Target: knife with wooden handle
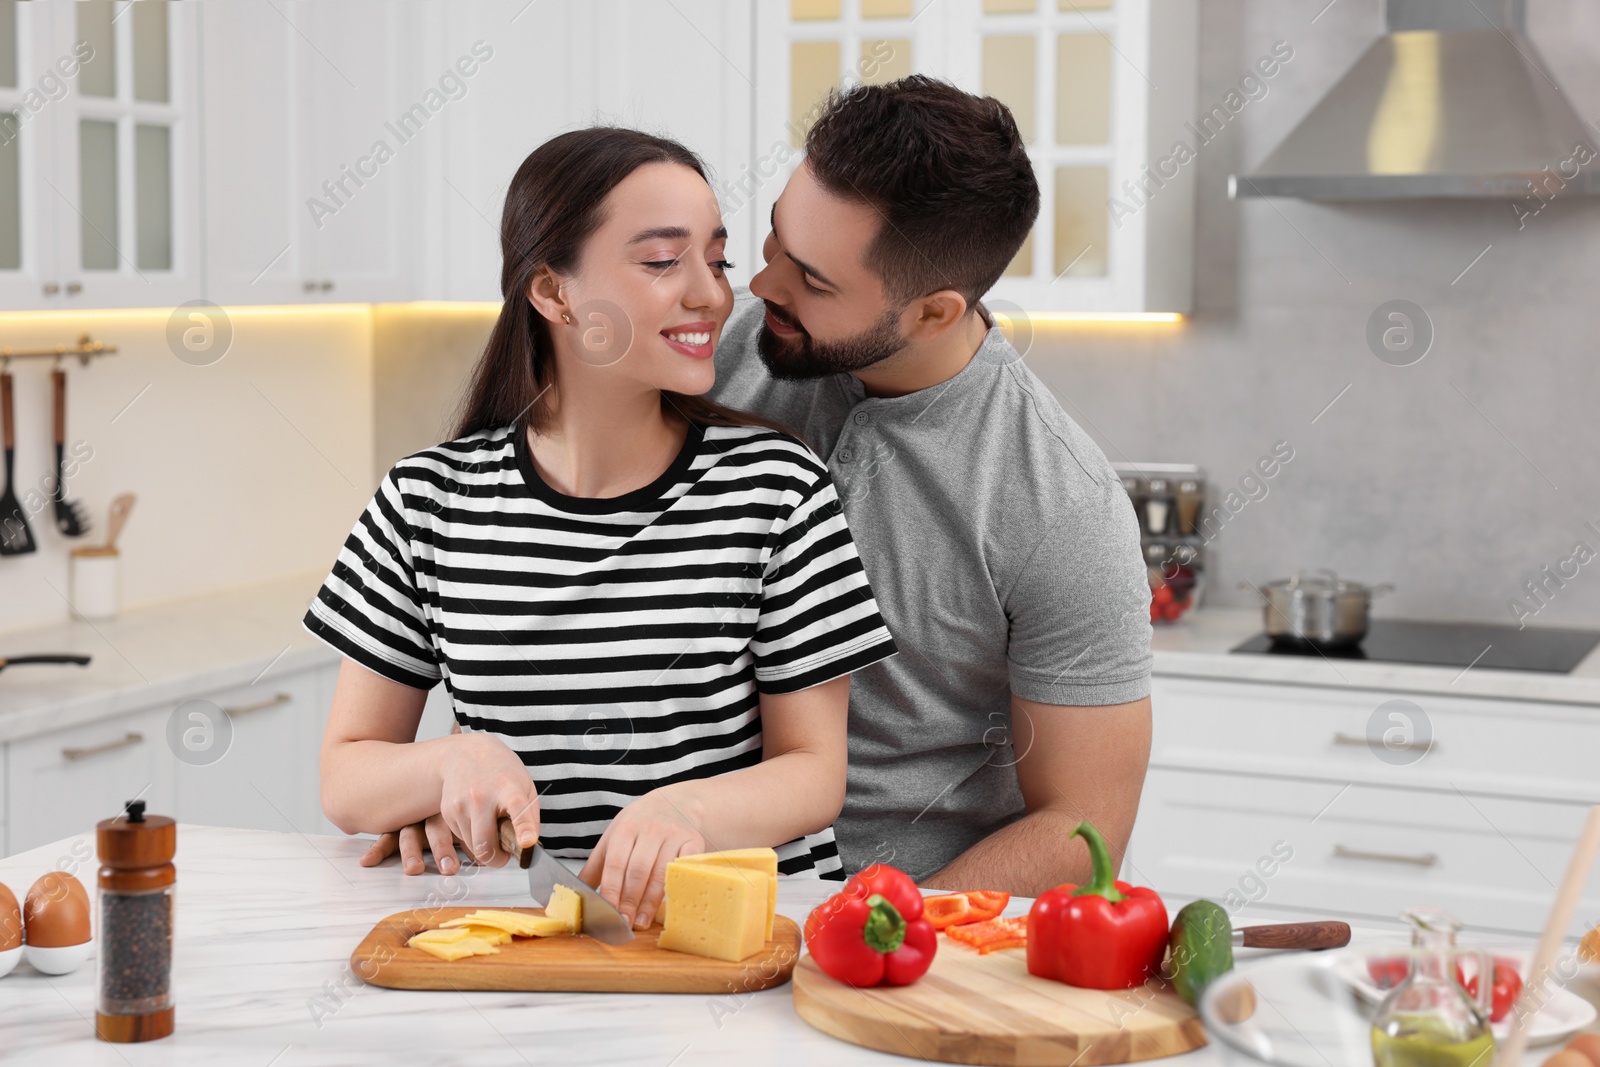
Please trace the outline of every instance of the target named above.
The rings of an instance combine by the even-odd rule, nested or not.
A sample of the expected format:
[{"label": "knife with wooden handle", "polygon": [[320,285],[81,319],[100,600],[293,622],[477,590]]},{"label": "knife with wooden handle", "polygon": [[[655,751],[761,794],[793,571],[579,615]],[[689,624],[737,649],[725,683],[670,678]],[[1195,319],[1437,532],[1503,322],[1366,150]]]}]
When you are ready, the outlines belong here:
[{"label": "knife with wooden handle", "polygon": [[1314,922],[1253,926],[1236,929],[1232,933],[1233,945],[1250,948],[1306,950],[1315,951],[1343,947],[1349,943],[1351,935],[1349,924],[1337,921]]},{"label": "knife with wooden handle", "polygon": [[509,818],[503,816],[497,821],[501,849],[512,856],[520,867],[527,871],[530,895],[536,903],[546,906],[555,887],[560,884],[577,893],[582,900],[581,915],[581,932],[607,944],[618,945],[634,941],[635,935],[629,924],[615,908],[560,861],[551,855],[537,842],[529,848],[522,848],[517,844],[515,826]]}]

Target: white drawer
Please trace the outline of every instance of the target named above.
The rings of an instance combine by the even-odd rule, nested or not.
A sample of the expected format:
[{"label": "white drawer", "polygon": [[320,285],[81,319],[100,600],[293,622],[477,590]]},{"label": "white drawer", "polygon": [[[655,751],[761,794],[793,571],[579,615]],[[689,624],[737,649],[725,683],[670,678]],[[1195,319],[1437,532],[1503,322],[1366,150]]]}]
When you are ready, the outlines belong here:
[{"label": "white drawer", "polygon": [[[1129,851],[1128,871],[1138,882],[1175,895],[1208,897],[1234,910],[1243,905],[1357,919],[1393,919],[1406,907],[1426,904],[1444,907],[1474,929],[1539,933],[1587,812],[1585,805],[1512,799],[1466,793],[1158,769],[1151,770]],[[1579,918],[1600,914],[1600,879],[1592,878]],[[1573,935],[1587,929],[1575,921]]]},{"label": "white drawer", "polygon": [[173,814],[173,757],[165,741],[166,712],[150,710],[15,742],[6,745],[7,846],[9,855],[78,833],[91,832],[100,820],[117,815],[129,799],[142,798],[151,813]]},{"label": "white drawer", "polygon": [[172,741],[175,758],[177,805],[184,821],[231,827],[281,831],[319,832],[315,755],[308,756],[304,744],[307,722],[316,715],[317,681],[313,670],[290,674],[264,677],[257,684],[209,693],[174,705],[180,721]]},{"label": "white drawer", "polygon": [[[1153,680],[1154,735],[1151,766],[1310,777],[1341,784],[1352,781],[1473,791],[1591,803],[1600,801],[1600,708],[1382,692],[1158,677]],[[1420,713],[1387,704],[1399,698],[1420,709]]]}]

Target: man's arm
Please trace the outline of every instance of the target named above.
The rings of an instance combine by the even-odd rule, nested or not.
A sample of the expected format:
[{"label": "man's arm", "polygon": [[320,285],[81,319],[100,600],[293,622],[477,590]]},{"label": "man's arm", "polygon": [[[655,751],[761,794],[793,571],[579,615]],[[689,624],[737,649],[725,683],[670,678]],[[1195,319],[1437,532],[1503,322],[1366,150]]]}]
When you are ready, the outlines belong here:
[{"label": "man's arm", "polygon": [[1081,707],[1044,704],[1012,696],[1012,734],[1018,777],[1027,810],[1024,816],[978,842],[922,882],[925,887],[953,890],[993,889],[1032,897],[1066,882],[1084,884],[1090,873],[1086,845],[1068,836],[1082,820],[1095,825],[1110,846],[1113,863],[1120,866],[1136,816],[1151,747],[1151,699],[1116,705]]}]

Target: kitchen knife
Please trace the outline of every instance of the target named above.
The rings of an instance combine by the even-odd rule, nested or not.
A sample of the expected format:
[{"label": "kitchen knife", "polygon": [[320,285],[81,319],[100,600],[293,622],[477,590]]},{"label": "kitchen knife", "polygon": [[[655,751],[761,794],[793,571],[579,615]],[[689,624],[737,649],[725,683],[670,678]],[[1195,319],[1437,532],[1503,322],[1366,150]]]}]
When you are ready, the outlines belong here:
[{"label": "kitchen knife", "polygon": [[1348,924],[1336,920],[1302,923],[1265,925],[1240,928],[1232,931],[1232,943],[1236,946],[1269,949],[1321,950],[1342,947],[1349,943],[1351,934]]},{"label": "kitchen knife", "polygon": [[514,826],[509,818],[501,817],[498,822],[501,849],[515,858],[519,866],[527,870],[530,895],[536,903],[546,906],[555,887],[560,884],[576,892],[582,900],[581,917],[581,932],[607,944],[619,945],[634,941],[635,933],[616,909],[560,861],[551,855],[538,843],[527,849],[518,847]]}]

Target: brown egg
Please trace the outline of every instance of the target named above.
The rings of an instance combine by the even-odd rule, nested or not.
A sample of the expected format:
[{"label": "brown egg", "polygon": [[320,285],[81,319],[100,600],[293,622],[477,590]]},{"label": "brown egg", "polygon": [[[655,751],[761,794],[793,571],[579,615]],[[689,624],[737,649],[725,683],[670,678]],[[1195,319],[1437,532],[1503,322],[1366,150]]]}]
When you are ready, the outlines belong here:
[{"label": "brown egg", "polygon": [[31,887],[24,902],[23,918],[27,944],[43,948],[75,946],[89,941],[91,937],[90,908],[87,891],[76,877],[58,871],[44,874]]},{"label": "brown egg", "polygon": [[21,910],[14,895],[8,887],[0,882],[0,951],[6,951],[18,948],[23,942],[23,923]]},{"label": "brown egg", "polygon": [[1566,1050],[1580,1053],[1589,1059],[1595,1067],[1600,1067],[1600,1034],[1586,1033],[1574,1037],[1566,1046]]},{"label": "brown egg", "polygon": [[1588,1057],[1579,1052],[1563,1049],[1544,1061],[1543,1067],[1591,1067],[1591,1062]]}]

